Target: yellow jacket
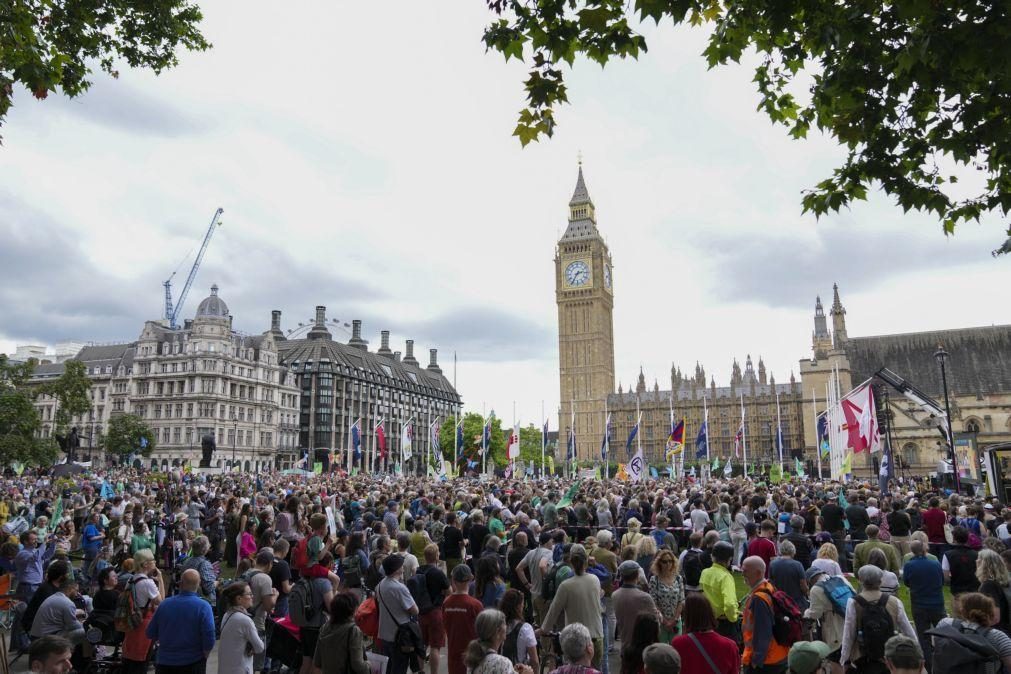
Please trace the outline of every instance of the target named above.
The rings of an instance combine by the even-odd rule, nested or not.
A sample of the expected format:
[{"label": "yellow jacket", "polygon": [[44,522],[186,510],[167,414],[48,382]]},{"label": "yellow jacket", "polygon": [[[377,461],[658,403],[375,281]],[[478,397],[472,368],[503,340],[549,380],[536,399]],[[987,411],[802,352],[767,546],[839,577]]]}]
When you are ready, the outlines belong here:
[{"label": "yellow jacket", "polygon": [[727,568],[715,563],[711,566],[703,570],[700,577],[700,587],[712,606],[716,619],[723,618],[731,622],[736,622],[739,614],[738,609],[739,605],[733,576]]}]

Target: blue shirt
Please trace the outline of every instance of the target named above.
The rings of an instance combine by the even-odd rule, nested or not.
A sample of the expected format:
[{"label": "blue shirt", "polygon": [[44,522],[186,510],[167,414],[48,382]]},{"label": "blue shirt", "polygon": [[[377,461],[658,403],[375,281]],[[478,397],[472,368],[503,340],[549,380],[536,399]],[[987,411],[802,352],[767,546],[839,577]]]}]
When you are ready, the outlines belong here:
[{"label": "blue shirt", "polygon": [[157,665],[180,666],[189,665],[204,660],[214,647],[215,641],[215,630],[213,614],[210,605],[193,592],[184,591],[179,594],[168,598],[161,603],[155,612],[146,630],[146,636],[159,642],[156,661]]},{"label": "blue shirt", "polygon": [[22,548],[16,556],[14,562],[17,574],[17,581],[19,585],[38,585],[42,583],[44,577],[43,568],[48,561],[52,558],[55,552],[55,540],[50,542],[45,548],[37,547],[33,549]]},{"label": "blue shirt", "polygon": [[98,538],[102,532],[96,525],[90,523],[83,528],[81,545],[83,549],[91,551],[100,549],[102,544],[102,539]]},{"label": "blue shirt", "polygon": [[943,587],[944,579],[941,564],[926,557],[918,557],[914,556],[903,566],[903,580],[909,589],[912,606],[917,608],[936,609],[944,609]]}]

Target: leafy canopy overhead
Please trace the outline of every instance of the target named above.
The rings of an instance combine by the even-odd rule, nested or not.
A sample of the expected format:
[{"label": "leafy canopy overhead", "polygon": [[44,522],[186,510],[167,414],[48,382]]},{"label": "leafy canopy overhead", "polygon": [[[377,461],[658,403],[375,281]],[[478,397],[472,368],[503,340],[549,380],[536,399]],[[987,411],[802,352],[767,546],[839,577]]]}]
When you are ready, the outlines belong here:
[{"label": "leafy canopy overhead", "polygon": [[[486,47],[529,63],[527,102],[514,133],[523,145],[555,131],[555,106],[568,101],[561,66],[583,56],[603,65],[613,58],[637,57],[648,48],[645,39],[632,25],[640,21],[710,27],[711,33],[704,55],[710,68],[739,60],[751,49],[761,57],[753,79],[761,96],[759,108],[796,138],[804,138],[813,127],[828,133],[849,151],[843,164],[802,196],[803,209],[820,215],[866,198],[868,187],[876,183],[906,211],[913,209],[935,213],[949,235],[958,224],[995,210],[1007,217],[1011,200],[1011,6],[995,0],[942,0],[769,2],[765,0],[573,0],[485,0],[497,17],[484,31]],[[970,198],[956,199],[949,188],[957,179],[941,166],[971,166],[985,175],[985,185]],[[800,100],[791,93],[808,80],[807,94]]]},{"label": "leafy canopy overhead", "polygon": [[120,414],[112,417],[109,422],[106,431],[99,440],[105,451],[124,457],[134,453],[139,453],[145,456],[150,456],[156,445],[153,433],[141,417],[131,414]]},{"label": "leafy canopy overhead", "polygon": [[210,46],[197,29],[203,15],[197,6],[187,0],[104,0],[100,2],[58,2],[54,0],[0,0],[0,126],[11,106],[15,83],[23,85],[38,99],[45,99],[50,92],[60,91],[72,97],[84,92],[91,84],[89,77],[95,65],[118,78],[117,64],[120,60],[131,67],[149,68],[158,73],[177,64],[176,49],[205,50]]}]

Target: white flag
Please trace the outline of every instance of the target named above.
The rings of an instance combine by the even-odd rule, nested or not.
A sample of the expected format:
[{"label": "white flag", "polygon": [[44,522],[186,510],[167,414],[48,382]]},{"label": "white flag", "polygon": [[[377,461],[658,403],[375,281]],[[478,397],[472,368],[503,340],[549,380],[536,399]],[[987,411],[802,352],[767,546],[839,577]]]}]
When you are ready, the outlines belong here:
[{"label": "white flag", "polygon": [[414,426],[413,421],[407,424],[403,429],[402,436],[402,460],[407,461],[412,457],[413,433]]},{"label": "white flag", "polygon": [[641,481],[648,468],[644,459],[642,448],[640,446],[635,455],[629,463],[628,466],[628,471],[631,481],[636,482]]},{"label": "white flag", "polygon": [[509,440],[508,447],[508,459],[517,459],[520,455],[520,428],[518,422],[512,430]]}]

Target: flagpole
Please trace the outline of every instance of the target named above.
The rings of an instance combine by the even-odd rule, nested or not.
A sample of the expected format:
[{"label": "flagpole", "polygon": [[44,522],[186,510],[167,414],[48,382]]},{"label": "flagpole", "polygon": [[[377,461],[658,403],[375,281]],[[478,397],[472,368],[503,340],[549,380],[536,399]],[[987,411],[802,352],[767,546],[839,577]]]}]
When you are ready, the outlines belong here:
[{"label": "flagpole", "polygon": [[[457,448],[457,439],[458,411],[458,406],[454,404],[453,449],[453,461],[454,473],[459,473],[459,468],[458,464],[459,458],[458,453],[462,451],[464,447]],[[454,350],[453,373],[453,382],[454,392],[456,392],[457,378],[457,355]]]},{"label": "flagpole", "polygon": [[605,449],[604,456],[602,457],[604,465],[604,472],[605,480],[609,480],[609,456],[610,452],[609,441],[609,416],[607,406],[607,397],[605,394],[605,407],[604,411],[605,421],[604,430],[605,434],[604,445]]},{"label": "flagpole", "polygon": [[545,462],[546,440],[546,434],[547,420],[544,411],[544,401],[542,398],[542,407],[541,405],[542,412],[541,416],[542,422],[542,432],[541,455],[541,479],[544,479],[545,473]]},{"label": "flagpole", "polygon": [[[640,427],[636,433],[637,447],[637,455],[642,456],[641,439],[642,434],[641,423],[641,414],[639,404],[639,398],[637,394],[637,423]],[[644,478],[643,473],[646,471],[645,460],[643,460],[639,475],[640,476],[639,481],[641,482]]]},{"label": "flagpole", "polygon": [[740,398],[741,404],[741,420],[742,438],[743,460],[744,475],[746,479],[748,474],[747,461],[747,439],[745,409],[743,401],[743,391]]},{"label": "flagpole", "polygon": [[783,441],[782,436],[781,415],[779,394],[777,390],[776,394],[777,408],[777,437],[776,435],[779,457],[780,471],[782,474],[783,466]]},{"label": "flagpole", "polygon": [[432,436],[431,401],[429,401],[428,412],[428,437],[426,440],[426,456],[425,467],[423,471],[423,476],[427,478],[428,468],[431,464],[431,442]]},{"label": "flagpole", "polygon": [[[821,449],[818,427],[818,417],[816,399],[816,389],[812,386],[812,409],[814,417],[815,441],[815,450],[818,466],[818,477],[820,482],[823,478],[822,472]],[[827,417],[826,419],[826,429],[827,427]]]},{"label": "flagpole", "polygon": [[705,394],[703,391],[704,415],[704,424],[706,448],[706,466],[701,472],[704,478],[711,469],[711,454],[709,434],[708,418],[707,399]]},{"label": "flagpole", "polygon": [[[670,424],[669,439],[674,429],[673,399],[673,388],[671,394],[669,397],[669,420]],[[673,479],[676,469],[677,457],[672,455],[671,472],[671,476]],[[667,449],[665,446],[665,453]]]},{"label": "flagpole", "polygon": [[[347,452],[347,472],[349,477],[352,471],[353,439],[352,437],[353,433],[352,426],[353,428],[353,422],[349,426]],[[350,419],[352,415],[349,415],[349,421]]]},{"label": "flagpole", "polygon": [[[515,479],[515,458],[511,457],[511,452],[508,447],[506,452],[510,454],[510,464],[512,467],[511,475],[512,479]],[[517,426],[516,419],[516,403],[517,402],[513,401],[513,431],[510,432],[514,432]],[[518,436],[516,439],[517,443],[519,442]]]},{"label": "flagpole", "polygon": [[482,416],[483,422],[481,430],[482,456],[482,474],[486,474],[487,464],[486,430],[487,426],[486,408],[486,404],[482,402]]},{"label": "flagpole", "polygon": [[578,452],[577,448],[576,423],[576,419],[574,411],[574,400],[570,400],[570,428],[572,452],[573,458],[566,460],[567,475],[570,480],[572,476],[572,464],[577,460]]}]

